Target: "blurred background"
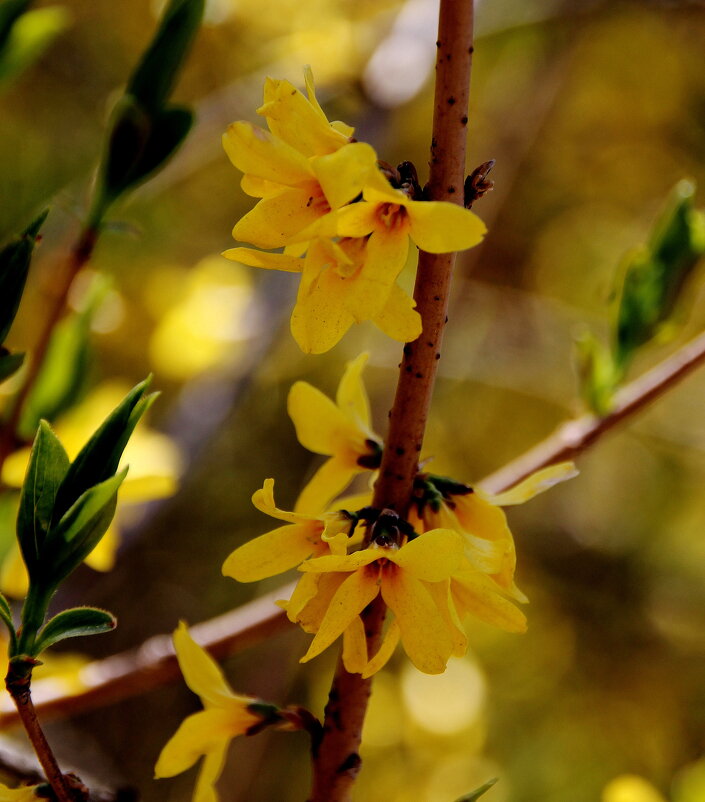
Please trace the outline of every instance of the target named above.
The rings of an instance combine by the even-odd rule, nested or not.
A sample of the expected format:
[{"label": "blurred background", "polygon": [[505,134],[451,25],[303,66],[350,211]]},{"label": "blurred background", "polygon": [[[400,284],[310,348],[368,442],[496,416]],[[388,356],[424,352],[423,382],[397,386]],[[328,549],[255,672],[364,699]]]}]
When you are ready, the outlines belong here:
[{"label": "blurred background", "polygon": [[[425,182],[431,123],[436,4],[431,0],[208,0],[207,17],[175,96],[198,112],[197,127],[167,169],[118,207],[72,300],[82,337],[69,339],[63,362],[77,367],[53,419],[80,442],[117,396],[151,371],[161,395],[131,461],[136,475],[151,476],[148,490],[120,507],[113,570],[79,569],[61,601],[108,607],[121,622],[116,633],[81,643],[92,658],[111,654],[173,629],[180,617],[195,624],[279,586],[281,577],[250,587],[221,577],[221,562],[236,546],[273,527],[249,502],[266,477],[275,477],[278,505],[288,509],[319,461],[297,444],[286,410],[287,389],[302,377],[332,395],[347,360],[368,349],[372,355],[366,373],[378,433],[383,434],[401,348],[365,323],[326,355],[301,355],[287,329],[297,278],[239,266],[218,255],[232,244],[231,227],[251,206],[219,142],[229,121],[255,118],[266,74],[302,84],[302,65],[311,64],[328,118],[345,120],[390,163],[413,160]],[[528,634],[516,636],[473,625],[471,654],[440,677],[421,676],[399,655],[375,681],[356,799],[362,802],[450,802],[497,775],[486,802],[599,802],[606,784],[621,774],[641,775],[670,802],[701,802],[705,795],[705,608],[705,371],[598,444],[579,460],[580,477],[509,513],[519,556],[517,582],[530,598]],[[644,241],[673,184],[687,176],[705,187],[705,3],[680,1],[479,0],[471,99],[468,169],[494,157],[495,190],[474,207],[490,228],[485,243],[460,258],[426,448],[435,470],[474,483],[549,434],[558,423],[580,412],[572,344],[581,327],[606,332],[624,253]],[[39,61],[10,85],[0,87],[0,242],[17,232],[48,203],[52,208],[9,346],[32,348],[59,252],[71,243],[82,218],[109,110],[155,25],[159,4],[141,0],[50,0],[66,10],[66,27]],[[198,699],[180,684],[49,726],[61,758],[112,787],[136,787],[144,800],[189,800],[196,772],[170,780],[151,780],[157,753],[185,715],[199,708]],[[298,663],[308,637],[293,630],[229,659],[224,667],[234,689],[283,703],[307,703],[321,713],[334,663],[333,650],[302,669]],[[309,785],[305,736],[274,734],[234,742],[222,784],[227,802],[303,800]],[[695,272],[670,340],[642,350],[629,375],[638,376],[704,327],[702,272]],[[0,505],[6,559],[11,559],[11,502]],[[75,672],[75,658],[62,654],[56,664]],[[636,793],[608,802],[648,802]],[[401,281],[412,287],[412,263]]]}]

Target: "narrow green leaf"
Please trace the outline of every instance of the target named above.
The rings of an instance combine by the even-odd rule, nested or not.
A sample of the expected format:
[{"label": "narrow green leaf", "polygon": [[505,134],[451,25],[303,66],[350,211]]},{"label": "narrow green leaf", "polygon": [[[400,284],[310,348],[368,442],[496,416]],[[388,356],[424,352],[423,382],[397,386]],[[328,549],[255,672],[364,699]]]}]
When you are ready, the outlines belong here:
[{"label": "narrow green leaf", "polygon": [[81,607],[65,610],[58,614],[48,621],[39,634],[32,650],[34,656],[38,655],[47,648],[60,641],[70,638],[92,635],[112,631],[118,625],[115,618],[109,611],[88,607]]},{"label": "narrow green leaf", "polygon": [[29,0],[6,0],[0,4],[0,49],[4,47],[15,22],[19,17],[29,6]]},{"label": "narrow green leaf", "polygon": [[85,387],[91,354],[90,327],[93,310],[87,310],[81,313],[75,313],[67,316],[57,325],[52,336],[42,367],[26,403],[19,426],[20,434],[25,437],[35,430],[40,419],[54,420],[64,411],[72,407],[81,395]]},{"label": "narrow green leaf", "polygon": [[[16,636],[12,612],[9,604],[4,595],[0,592],[0,619],[6,624],[11,641],[14,642]],[[11,645],[11,652],[12,650],[12,643]]]},{"label": "narrow green leaf", "polygon": [[9,353],[6,349],[0,348],[0,382],[1,382],[13,375],[21,366],[24,360],[24,353]]},{"label": "narrow green leaf", "polygon": [[64,8],[55,6],[33,10],[21,15],[16,21],[9,32],[6,40],[0,51],[0,84],[8,82],[22,73],[40,57],[55,38],[68,26],[70,17]]},{"label": "narrow green leaf", "polygon": [[674,189],[663,212],[654,227],[648,245],[634,251],[626,257],[625,276],[618,314],[614,351],[616,363],[623,373],[636,350],[659,334],[663,326],[673,315],[687,281],[705,250],[705,214],[693,208],[695,188],[691,182],[682,181]]},{"label": "narrow green leaf", "polygon": [[498,778],[494,778],[486,783],[484,785],[467,795],[461,797],[455,802],[475,802],[498,782]]},{"label": "narrow green leaf", "polygon": [[39,230],[49,211],[44,211],[19,237],[6,245],[0,252],[0,346],[4,342],[16,315],[24,289],[29,269],[32,254]]},{"label": "narrow green leaf", "polygon": [[163,13],[157,30],[128,84],[127,93],[133,95],[144,109],[151,113],[155,113],[164,106],[175,84],[181,67],[201,23],[205,4],[203,0],[169,0]]},{"label": "narrow green leaf", "polygon": [[42,548],[50,527],[57,491],[69,467],[69,459],[62,445],[46,421],[41,421],[31,451],[27,471],[21,492],[17,524],[17,534],[24,560],[31,577],[35,574],[41,559]]},{"label": "narrow green leaf", "polygon": [[74,570],[92,551],[106,532],[115,512],[118,490],[127,473],[127,468],[119,473],[85,491],[48,533],[40,554],[40,565],[37,574],[38,580],[44,589],[54,588]]},{"label": "narrow green leaf", "polygon": [[115,474],[123,451],[131,434],[141,416],[151,404],[155,397],[143,395],[151,381],[150,377],[132,389],[118,406],[106,419],[81,450],[70,467],[59,491],[57,497],[54,520],[58,520],[89,488],[102,482]]},{"label": "narrow green leaf", "polygon": [[585,331],[575,338],[575,364],[581,396],[590,410],[598,416],[603,416],[611,410],[615,391],[621,374],[614,365],[613,358],[609,350],[589,331]]}]

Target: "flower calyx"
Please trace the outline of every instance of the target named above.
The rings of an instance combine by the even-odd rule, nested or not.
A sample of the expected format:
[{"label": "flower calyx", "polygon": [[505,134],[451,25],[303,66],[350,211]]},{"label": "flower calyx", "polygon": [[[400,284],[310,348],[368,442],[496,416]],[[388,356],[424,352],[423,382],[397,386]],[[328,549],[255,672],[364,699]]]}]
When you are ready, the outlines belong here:
[{"label": "flower calyx", "polygon": [[427,505],[434,512],[438,512],[443,502],[452,509],[456,506],[452,496],[468,495],[474,492],[472,487],[449,477],[427,473],[420,473],[415,476],[413,487],[412,505],[416,510],[418,515],[421,519]]}]

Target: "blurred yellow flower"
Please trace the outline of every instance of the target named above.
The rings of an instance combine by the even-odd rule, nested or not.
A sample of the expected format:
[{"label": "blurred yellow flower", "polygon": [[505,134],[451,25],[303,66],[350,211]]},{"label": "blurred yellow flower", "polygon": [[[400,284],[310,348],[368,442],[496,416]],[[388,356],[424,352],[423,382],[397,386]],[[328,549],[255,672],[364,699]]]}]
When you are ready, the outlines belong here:
[{"label": "blurred yellow flower", "polygon": [[299,442],[310,451],[330,457],[327,461],[319,468],[303,490],[296,503],[295,510],[323,511],[328,509],[331,502],[349,483],[356,474],[379,467],[382,448],[382,439],[371,430],[369,401],[361,376],[369,355],[364,352],[348,364],[338,387],[335,403],[307,382],[299,381],[292,386],[288,398],[288,412],[294,424]]},{"label": "blurred yellow flower", "polygon": [[665,802],[664,797],[649,783],[641,777],[634,775],[621,775],[610,782],[603,791],[601,802]]},{"label": "blurred yellow flower", "polygon": [[215,785],[222,771],[226,752],[231,739],[237,736],[250,734],[268,721],[272,723],[278,720],[278,709],[251,697],[235,694],[230,687],[216,663],[191,637],[185,624],[181,622],[174,633],[173,640],[180,668],[188,687],[199,696],[205,709],[186,718],[162,750],[155,767],[155,778],[171,777],[188,770],[200,757],[204,756],[192,802],[217,802],[218,798]]},{"label": "blurred yellow flower", "polygon": [[[139,424],[124,451],[120,467],[129,466],[128,478],[123,483],[118,504],[118,511],[126,505],[137,504],[171,495],[176,491],[178,474],[181,468],[181,458],[177,448],[167,436]],[[129,388],[121,382],[111,381],[98,386],[80,403],[65,413],[56,423],[55,431],[72,460],[87,440],[122,399]],[[0,590],[14,597],[23,597],[27,589],[27,575],[17,544],[13,543],[0,568]],[[113,567],[119,539],[115,518],[106,533],[92,553],[86,559],[86,563],[96,571],[109,571]],[[2,482],[9,487],[22,487],[30,453],[29,446],[10,455],[3,465]]]}]

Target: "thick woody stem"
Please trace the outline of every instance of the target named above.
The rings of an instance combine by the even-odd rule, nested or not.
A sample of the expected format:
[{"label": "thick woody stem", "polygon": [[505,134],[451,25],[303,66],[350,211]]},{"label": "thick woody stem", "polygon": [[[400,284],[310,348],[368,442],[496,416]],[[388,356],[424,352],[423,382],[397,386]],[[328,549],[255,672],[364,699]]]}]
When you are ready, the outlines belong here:
[{"label": "thick woody stem", "polygon": [[[379,509],[392,509],[404,517],[409,505],[440,355],[443,330],[447,321],[448,293],[456,254],[431,254],[420,252],[414,296],[422,321],[422,334],[416,341],[405,346],[379,478],[375,487],[373,506]],[[463,203],[470,75],[473,47],[473,0],[441,0],[437,49],[435,100],[428,195],[429,199]],[[371,689],[371,679],[347,672],[341,661],[336,672],[325,713],[323,737],[313,763],[313,788],[310,802],[349,802],[354,782],[360,766],[359,748],[364,720]],[[385,616],[385,604],[379,596],[363,613],[369,655],[375,654],[378,648]]]},{"label": "thick woody stem", "polygon": [[99,232],[96,227],[86,226],[68,256],[57,278],[57,285],[54,290],[49,310],[45,318],[37,340],[27,374],[21,388],[14,400],[9,416],[0,433],[0,474],[6,458],[15,450],[17,445],[18,429],[24,407],[44,363],[52,336],[65,311],[70,288],[76,276],[91,258]]}]

